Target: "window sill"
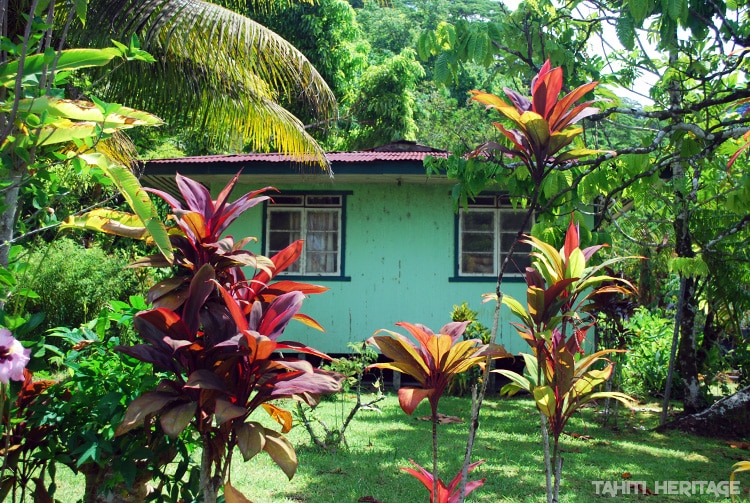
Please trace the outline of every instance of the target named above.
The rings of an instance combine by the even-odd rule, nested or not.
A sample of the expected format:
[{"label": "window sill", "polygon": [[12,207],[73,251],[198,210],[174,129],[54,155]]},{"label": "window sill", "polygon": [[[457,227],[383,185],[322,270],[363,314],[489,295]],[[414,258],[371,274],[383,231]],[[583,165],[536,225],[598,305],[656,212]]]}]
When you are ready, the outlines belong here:
[{"label": "window sill", "polygon": [[282,279],[286,280],[305,281],[314,281],[319,282],[323,281],[342,282],[351,282],[351,276],[338,276],[316,275],[283,274],[279,274],[275,276],[275,279],[281,280]]},{"label": "window sill", "polygon": [[[448,281],[452,283],[490,283],[495,284],[497,281],[497,276],[457,276],[449,277]],[[520,275],[515,275],[511,276],[507,275],[503,278],[503,282],[512,283],[525,283],[525,278]]]}]

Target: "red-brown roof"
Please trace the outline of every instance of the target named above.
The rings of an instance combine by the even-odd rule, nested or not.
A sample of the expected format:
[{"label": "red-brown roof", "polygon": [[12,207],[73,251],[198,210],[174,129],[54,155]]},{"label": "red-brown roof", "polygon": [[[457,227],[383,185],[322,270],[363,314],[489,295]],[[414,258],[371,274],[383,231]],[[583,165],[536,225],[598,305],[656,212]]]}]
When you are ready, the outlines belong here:
[{"label": "red-brown roof", "polygon": [[[427,156],[442,157],[448,157],[449,153],[445,151],[434,149],[409,142],[399,142],[386,146],[364,151],[346,152],[334,152],[326,153],[329,162],[357,163],[383,161],[423,161]],[[176,163],[183,164],[202,164],[219,162],[228,163],[269,162],[288,163],[291,159],[288,155],[277,153],[252,153],[248,154],[213,155],[166,159],[153,159],[146,162],[151,165]],[[401,150],[398,148],[411,148],[411,150]],[[383,150],[390,147],[394,150]]]}]

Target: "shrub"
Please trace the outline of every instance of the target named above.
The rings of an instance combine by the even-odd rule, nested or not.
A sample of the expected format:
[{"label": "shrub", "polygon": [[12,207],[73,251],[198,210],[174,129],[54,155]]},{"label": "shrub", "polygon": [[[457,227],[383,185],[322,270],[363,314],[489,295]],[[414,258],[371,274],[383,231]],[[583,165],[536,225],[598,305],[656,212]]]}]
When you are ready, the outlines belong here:
[{"label": "shrub", "polygon": [[128,265],[128,260],[123,257],[111,256],[97,246],[85,248],[70,239],[62,238],[31,254],[28,286],[40,296],[35,299],[29,299],[25,310],[32,311],[44,311],[46,320],[37,328],[35,335],[42,335],[46,330],[60,326],[76,327],[98,317],[101,310],[112,300],[126,301],[130,295],[138,293],[140,289],[139,275],[133,270],[124,268]]},{"label": "shrub", "polygon": [[[626,330],[628,351],[622,358],[622,387],[624,392],[641,398],[654,397],[662,394],[665,388],[674,329],[674,318],[665,313],[661,309],[650,310],[644,307],[639,307],[624,325]],[[678,389],[679,385],[672,388]]]},{"label": "shrub", "polygon": [[[484,345],[490,343],[490,330],[477,320],[478,313],[469,308],[468,303],[464,302],[460,305],[454,305],[451,315],[452,321],[457,322],[469,321],[469,322],[462,336],[463,340],[467,340],[476,339],[481,340]],[[462,396],[471,390],[472,387],[478,383],[482,374],[481,368],[473,367],[468,370],[455,376],[448,390],[449,395]]]}]

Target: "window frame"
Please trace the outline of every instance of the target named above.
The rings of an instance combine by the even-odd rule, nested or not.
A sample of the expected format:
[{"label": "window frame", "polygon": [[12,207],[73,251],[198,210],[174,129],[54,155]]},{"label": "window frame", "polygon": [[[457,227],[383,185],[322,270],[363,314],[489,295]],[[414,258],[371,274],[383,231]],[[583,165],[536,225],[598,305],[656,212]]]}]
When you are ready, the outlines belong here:
[{"label": "window frame", "polygon": [[[295,271],[291,273],[287,270],[280,272],[277,276],[286,279],[306,279],[315,278],[319,280],[334,281],[351,281],[350,277],[346,276],[345,271],[346,223],[346,206],[347,196],[351,195],[352,191],[307,191],[292,190],[288,191],[281,191],[276,195],[271,195],[271,201],[264,201],[262,231],[263,241],[262,246],[263,254],[270,257],[270,233],[274,230],[269,227],[272,208],[288,210],[298,209],[302,215],[300,222],[301,228],[300,239],[307,241],[307,230],[305,224],[308,211],[327,209],[335,210],[338,214],[337,260],[338,266],[337,272],[328,274],[318,272],[310,273]],[[340,204],[323,204],[311,202],[310,198],[340,197]],[[276,202],[287,198],[301,198],[301,202],[297,204]],[[299,260],[306,261],[306,250],[304,250]]]},{"label": "window frame", "polygon": [[[503,218],[498,218],[504,213],[522,213],[527,209],[514,207],[511,203],[508,195],[499,193],[493,194],[485,193],[477,196],[474,200],[469,202],[467,210],[462,208],[454,217],[454,248],[455,252],[454,267],[454,273],[450,281],[455,282],[495,282],[504,257],[508,251],[502,249],[502,236],[509,234],[501,228]],[[466,214],[478,213],[491,213],[493,217],[492,239],[493,243],[492,257],[493,261],[493,271],[489,273],[470,273],[462,271],[463,263],[463,220]],[[525,282],[525,276],[523,271],[506,272],[503,280],[511,282]],[[535,222],[533,214],[526,231],[528,233]],[[513,229],[511,233],[516,234],[519,229]]]}]

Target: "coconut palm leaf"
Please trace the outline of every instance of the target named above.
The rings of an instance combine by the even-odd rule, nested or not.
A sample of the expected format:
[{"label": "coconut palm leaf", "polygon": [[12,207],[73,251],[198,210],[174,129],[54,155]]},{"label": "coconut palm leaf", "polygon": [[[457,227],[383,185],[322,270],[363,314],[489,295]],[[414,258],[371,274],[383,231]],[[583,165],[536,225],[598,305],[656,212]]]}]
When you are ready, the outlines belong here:
[{"label": "coconut palm leaf", "polygon": [[[247,145],[254,150],[272,149],[293,155],[300,161],[314,161],[327,167],[324,154],[315,141],[305,132],[303,124],[277,103],[281,95],[302,102],[318,115],[335,114],[335,98],[324,80],[301,53],[279,36],[254,21],[218,4],[197,0],[90,0],[85,24],[70,30],[68,44],[108,46],[111,39],[129,40],[134,33],[141,41],[141,47],[156,58],[154,65],[133,60],[104,75],[104,84],[97,92],[106,93],[106,98],[156,113],[172,127],[190,127],[202,130],[212,146],[225,149],[240,149]],[[244,2],[223,2],[234,8],[243,8]]]}]

